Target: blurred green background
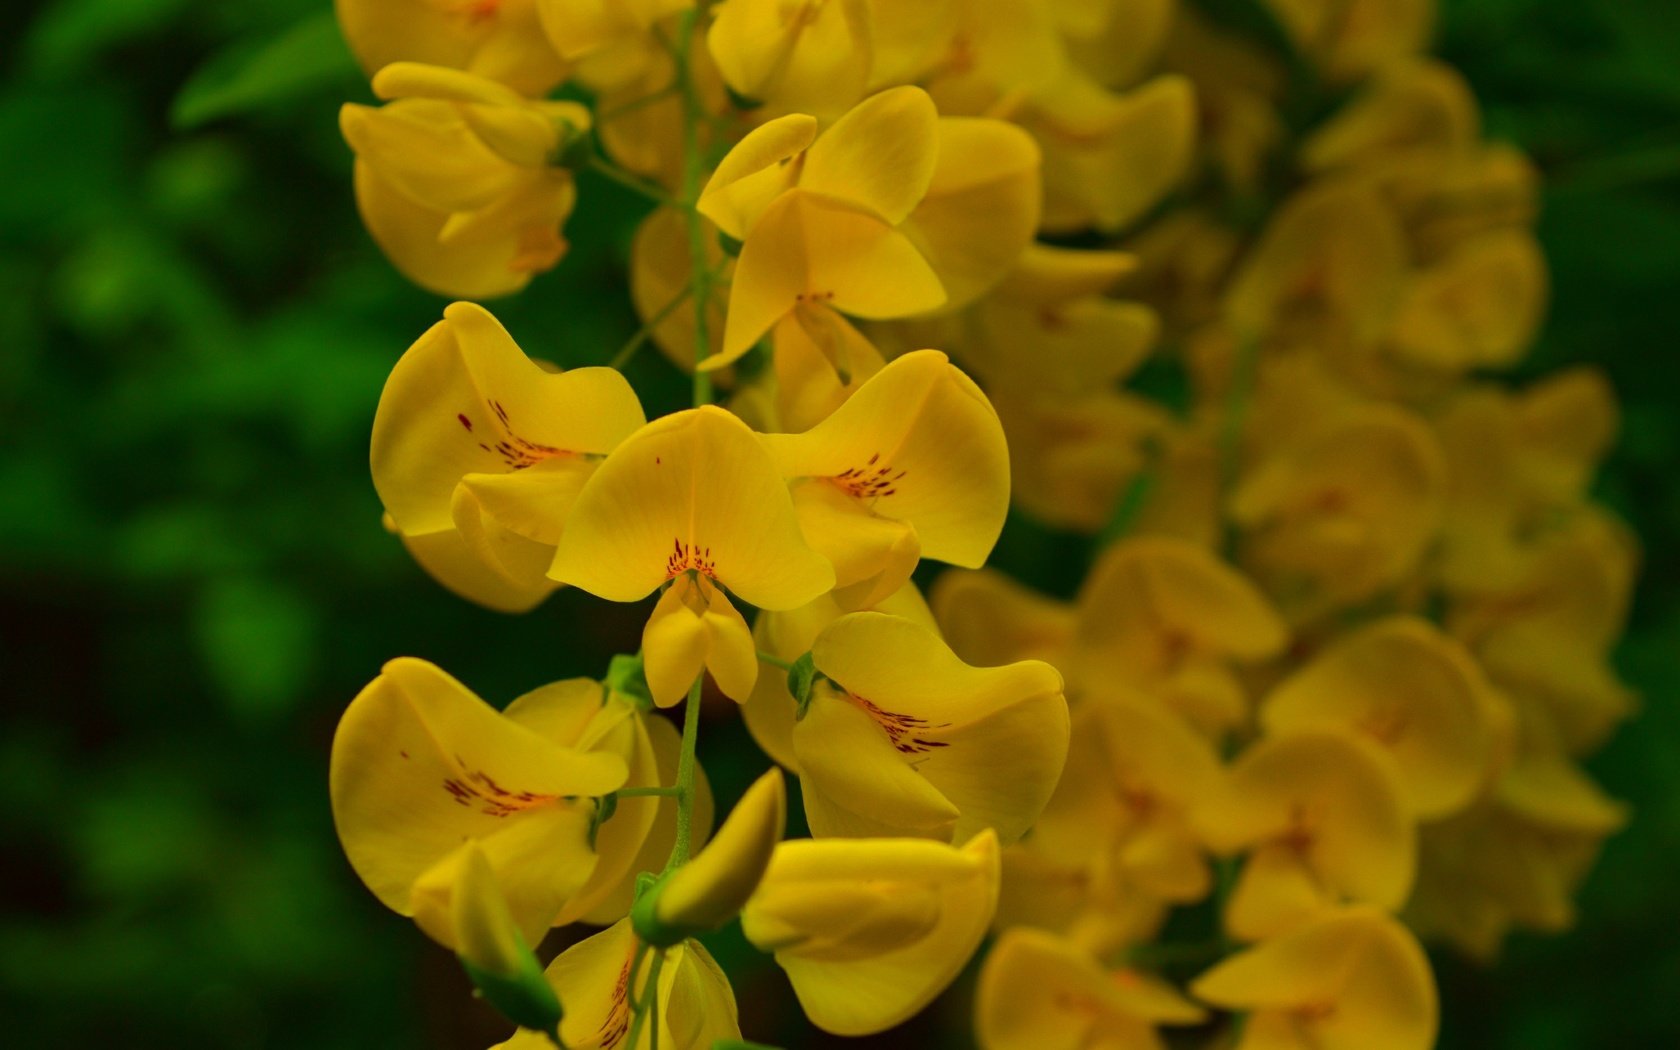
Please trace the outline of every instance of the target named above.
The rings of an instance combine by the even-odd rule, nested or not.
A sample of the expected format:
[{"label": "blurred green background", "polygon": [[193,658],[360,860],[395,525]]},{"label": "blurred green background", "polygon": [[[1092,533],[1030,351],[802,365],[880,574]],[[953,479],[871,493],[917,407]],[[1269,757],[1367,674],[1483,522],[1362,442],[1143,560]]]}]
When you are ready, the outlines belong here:
[{"label": "blurred green background", "polygon": [[[370,244],[354,212],[335,108],[367,91],[337,37],[326,0],[13,0],[0,7],[0,882],[0,1039],[13,1046],[449,1047],[485,1045],[504,1030],[468,999],[454,961],[365,893],[340,855],[327,809],[325,760],[341,708],[391,655],[426,656],[498,703],[554,677],[601,673],[611,652],[634,648],[640,612],[563,595],[516,620],[468,607],[430,584],[382,529],[365,462],[370,421],[388,367],[444,304],[403,284]],[[1607,370],[1625,402],[1624,434],[1600,491],[1642,534],[1648,559],[1621,666],[1646,699],[1643,713],[1591,765],[1606,786],[1638,809],[1585,888],[1580,926],[1565,937],[1515,936],[1496,970],[1441,959],[1447,1048],[1672,1047],[1680,1037],[1680,761],[1679,648],[1680,392],[1674,383],[1680,296],[1680,5],[1673,0],[1446,0],[1439,50],[1475,84],[1491,134],[1527,147],[1550,180],[1541,227],[1556,289],[1547,333],[1525,371],[1590,360]],[[569,366],[604,362],[634,328],[621,276],[638,202],[608,184],[587,182],[565,264],[498,312],[527,350]],[[804,1047],[782,979],[761,965],[736,980],[747,1034]],[[1054,588],[1083,560],[1063,539],[1024,528],[999,550],[1002,567]],[[701,751],[725,801],[763,766],[734,719],[708,721]],[[651,352],[631,370],[654,410],[673,408],[684,387]],[[742,946],[726,936],[717,947],[731,966]],[[933,1045],[924,1028],[892,1045]]]}]

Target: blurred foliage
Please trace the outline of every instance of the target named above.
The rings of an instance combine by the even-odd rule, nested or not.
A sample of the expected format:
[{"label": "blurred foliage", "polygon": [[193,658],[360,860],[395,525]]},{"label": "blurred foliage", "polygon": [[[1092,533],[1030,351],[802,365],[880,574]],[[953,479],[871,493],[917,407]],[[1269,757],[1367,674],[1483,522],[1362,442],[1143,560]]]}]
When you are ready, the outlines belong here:
[{"label": "blurred foliage", "polygon": [[[482,1047],[500,1031],[468,998],[453,961],[387,913],[356,883],[334,840],[326,799],[326,757],[338,712],[387,657],[409,653],[438,661],[490,698],[507,699],[547,679],[602,672],[611,652],[634,647],[640,612],[560,595],[530,617],[508,618],[468,607],[430,584],[383,531],[365,465],[370,421],[387,368],[444,304],[405,285],[378,255],[355,217],[335,107],[368,96],[320,0],[15,0],[0,9],[0,151],[0,615],[6,688],[0,762],[0,1018],[16,1046]],[[1680,952],[1669,923],[1680,874],[1680,665],[1680,489],[1667,483],[1680,458],[1680,397],[1672,361],[1680,255],[1680,7],[1671,0],[1446,0],[1439,48],[1476,86],[1491,133],[1530,149],[1549,179],[1542,233],[1554,273],[1554,306],[1533,370],[1588,360],[1606,369],[1625,401],[1624,435],[1601,491],[1644,537],[1648,560],[1623,666],[1646,699],[1642,716],[1593,762],[1606,787],[1638,808],[1586,887],[1579,927],[1565,937],[1516,937],[1496,970],[1443,959],[1446,1047],[1671,1046],[1680,1034]],[[499,313],[527,350],[569,366],[606,361],[634,328],[621,275],[639,202],[609,184],[586,181],[567,261]],[[716,944],[736,979],[747,1032],[798,1046],[827,1045],[790,1032],[777,972],[755,964],[737,935]],[[1017,522],[998,555],[1002,567],[1054,591],[1079,575],[1064,539]],[[726,803],[764,766],[735,720],[712,719],[701,752]],[[674,407],[684,385],[655,354],[642,353],[630,370],[654,411]],[[890,1045],[929,1045],[926,1027]]]}]

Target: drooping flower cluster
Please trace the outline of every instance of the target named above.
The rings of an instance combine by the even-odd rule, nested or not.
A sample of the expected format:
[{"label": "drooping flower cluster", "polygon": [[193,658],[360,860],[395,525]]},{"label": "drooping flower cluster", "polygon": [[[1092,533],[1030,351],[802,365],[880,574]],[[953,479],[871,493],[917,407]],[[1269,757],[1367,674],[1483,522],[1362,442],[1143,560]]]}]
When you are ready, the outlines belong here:
[{"label": "drooping flower cluster", "polygon": [[[1536,177],[1518,151],[1482,139],[1473,97],[1456,73],[1426,56],[1428,0],[1266,1],[1276,39],[1246,37],[1186,0],[481,0],[338,0],[340,22],[385,106],[344,108],[359,206],[372,237],[407,278],[459,301],[396,362],[375,417],[370,465],[388,525],[430,575],[463,598],[503,612],[526,612],[563,585],[649,612],[636,653],[601,654],[606,676],[547,684],[498,711],[429,662],[394,659],[348,708],[333,747],[333,811],[349,861],[380,900],[459,955],[484,997],[523,1029],[507,1046],[706,1048],[741,1037],[730,982],[696,938],[732,920],[783,969],[811,1022],[843,1036],[883,1031],[922,1010],[997,932],[980,978],[975,1030],[985,1048],[1159,1046],[1161,1026],[1195,1027],[1215,1045],[1428,1048],[1437,998],[1420,935],[1488,956],[1511,927],[1558,929],[1599,842],[1624,815],[1578,768],[1632,704],[1608,664],[1635,570],[1631,541],[1586,492],[1615,423],[1603,380],[1578,370],[1515,391],[1490,374],[1521,359],[1540,322],[1547,276],[1532,230]],[[652,417],[617,367],[557,368],[529,357],[478,300],[515,293],[559,262],[585,168],[647,198],[624,284],[645,326],[623,353],[650,342],[694,378],[692,406]],[[706,681],[735,702],[764,752],[797,778],[810,838],[785,841],[785,787],[772,771],[737,804],[708,846],[712,801],[695,753]],[[985,567],[1012,507],[1095,554],[1076,596],[1064,601]],[[552,926],[604,925],[541,969],[531,950]],[[925,600],[913,577],[924,559],[949,564]],[[1202,915],[1207,943],[1173,940]],[[654,709],[683,706],[681,731]]]}]

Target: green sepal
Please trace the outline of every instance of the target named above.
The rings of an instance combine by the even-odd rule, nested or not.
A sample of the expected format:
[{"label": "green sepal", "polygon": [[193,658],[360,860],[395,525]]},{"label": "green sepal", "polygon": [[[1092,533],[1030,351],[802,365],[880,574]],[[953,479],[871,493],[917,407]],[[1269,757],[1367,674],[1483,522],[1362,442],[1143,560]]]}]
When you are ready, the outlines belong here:
[{"label": "green sepal", "polygon": [[819,673],[815,667],[812,653],[808,651],[792,663],[787,676],[787,689],[796,702],[796,719],[803,719],[809,707],[813,686]]},{"label": "green sepal", "polygon": [[717,233],[717,240],[721,250],[729,257],[738,257],[743,247],[743,242],[739,240],[720,229]]},{"label": "green sepal", "polygon": [[732,106],[739,110],[748,111],[760,108],[764,105],[763,101],[744,95],[725,85],[726,94]]},{"label": "green sepal", "polygon": [[671,873],[655,876],[645,873],[638,880],[636,896],[629,915],[633,929],[642,942],[658,948],[669,948],[678,945],[689,937],[705,931],[692,930],[665,922],[658,917],[656,908],[661,890]]},{"label": "green sepal", "polygon": [[609,691],[620,695],[630,700],[643,712],[651,711],[654,705],[645,674],[642,658],[639,654],[619,654],[612,657],[604,681]]},{"label": "green sepal", "polygon": [[559,998],[545,977],[535,956],[527,952],[519,973],[511,976],[493,974],[478,967],[464,958],[460,960],[465,971],[474,985],[478,996],[515,1024],[548,1035],[557,1047],[561,1044],[557,1033],[564,1013]]},{"label": "green sepal", "polygon": [[618,795],[615,791],[599,798],[588,829],[588,844],[591,851],[595,850],[597,837],[600,827],[609,820],[616,812],[618,801]]}]

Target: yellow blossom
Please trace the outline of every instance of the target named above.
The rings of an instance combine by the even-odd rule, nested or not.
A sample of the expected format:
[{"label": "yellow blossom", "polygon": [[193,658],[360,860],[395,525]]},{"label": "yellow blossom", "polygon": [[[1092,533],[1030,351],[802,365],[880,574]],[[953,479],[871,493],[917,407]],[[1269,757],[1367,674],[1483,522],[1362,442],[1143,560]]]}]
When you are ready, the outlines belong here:
[{"label": "yellow blossom", "polygon": [[477,299],[507,295],[522,290],[535,274],[555,266],[567,247],[559,230],[574,206],[576,193],[570,171],[553,165],[560,148],[590,126],[589,110],[572,102],[531,100],[494,81],[449,69],[404,62],[385,67],[373,78],[374,93],[393,102],[379,109],[347,103],[339,114],[342,132],[356,155],[355,182],[358,207],[371,234],[395,266],[416,283],[439,294]]},{"label": "yellow blossom", "polygon": [[[566,1010],[558,1034],[567,1050],[674,1050],[711,1050],[715,1041],[741,1038],[735,998],[726,976],[703,946],[692,939],[667,950],[655,987],[649,987],[653,964],[645,958],[638,970],[634,965],[640,946],[628,918],[568,948],[547,967],[546,977]],[[535,1031],[523,1030],[491,1050],[553,1050],[553,1043]],[[627,1039],[634,1015],[634,1002],[657,999],[657,1033],[653,1024],[644,1024],[633,1047]]]},{"label": "yellow blossom", "polygon": [[1156,1029],[1161,1025],[1198,1025],[1206,1013],[1158,978],[1129,969],[1105,971],[1096,960],[1060,938],[1030,929],[1011,929],[1002,936],[988,954],[980,979],[976,1015],[977,1041],[983,1050],[1160,1050],[1165,1045]]},{"label": "yellow blossom", "polygon": [[[352,866],[380,900],[400,914],[411,915],[432,938],[457,949],[451,898],[474,843],[485,852],[523,939],[531,945],[570,908],[590,881],[598,860],[588,836],[594,805],[587,800],[623,787],[630,772],[623,755],[559,741],[538,726],[525,725],[517,712],[501,715],[432,664],[407,658],[393,661],[350,705],[339,725],[332,751],[331,791],[336,827]],[[582,683],[598,699],[599,685]]]},{"label": "yellow blossom", "polygon": [[[779,764],[797,774],[799,766],[792,739],[798,705],[789,691],[786,672],[766,663],[761,669],[752,694],[742,706],[743,718],[756,743]],[[753,627],[753,637],[759,652],[788,664],[810,651],[821,630],[848,612],[828,594],[798,609],[781,612],[761,611]],[[909,620],[937,634],[939,629],[932,612],[913,583],[907,583],[875,606],[875,610]]]},{"label": "yellow blossom", "polygon": [[1193,996],[1211,1004],[1248,1013],[1235,1050],[1428,1050],[1435,1045],[1438,1022],[1437,992],[1426,956],[1411,934],[1399,923],[1371,909],[1351,909],[1326,916],[1302,928],[1233,956],[1200,976],[1190,985]]},{"label": "yellow blossom", "polygon": [[960,848],[938,843],[905,839],[801,840],[779,845],[761,884],[742,914],[743,933],[759,949],[771,952],[788,977],[807,1016],[823,1031],[852,1036],[875,1033],[896,1025],[922,1009],[958,975],[983,938],[996,904],[999,874],[997,837],[984,830]]},{"label": "yellow blossom", "polygon": [[796,112],[830,116],[843,112],[863,95],[871,69],[869,10],[864,0],[735,0],[720,3],[707,36],[707,46],[722,76],[737,96],[765,105],[771,113]]},{"label": "yellow blossom", "polygon": [[819,677],[791,736],[802,779],[806,814],[814,834],[843,836],[908,835],[963,842],[983,828],[993,828],[1004,843],[1016,841],[1039,815],[1061,773],[1068,742],[1068,719],[1060,675],[1047,664],[1026,660],[1001,667],[979,668],[962,663],[930,629],[884,613],[862,612],[838,618],[817,635],[811,655]]},{"label": "yellow blossom", "polygon": [[1465,806],[1480,788],[1493,756],[1484,693],[1489,687],[1468,651],[1425,621],[1407,617],[1386,618],[1345,636],[1273,689],[1264,702],[1261,718],[1269,733],[1282,734],[1304,730],[1328,730],[1348,733],[1376,744],[1393,759],[1407,803],[1419,819],[1439,818]]},{"label": "yellow blossom", "polygon": [[644,423],[639,400],[620,374],[604,367],[551,372],[527,358],[493,316],[476,304],[457,303],[399,359],[384,388],[374,422],[370,461],[374,482],[394,526],[421,564],[444,584],[465,597],[504,611],[521,611],[537,603],[554,588],[544,575],[577,493],[603,456]]},{"label": "yellow blossom", "polygon": [[940,574],[930,592],[929,603],[948,644],[960,659],[977,665],[1035,658],[1065,670],[1076,626],[1076,614],[1069,604],[1041,595],[995,569],[985,568],[971,571],[955,570]]},{"label": "yellow blossom", "polygon": [[760,608],[789,609],[806,603],[833,588],[834,574],[827,560],[805,545],[787,490],[770,458],[744,423],[724,410],[709,406],[664,417],[637,431],[607,458],[580,491],[554,554],[549,576],[613,601],[639,601],[667,581],[675,581],[644,632],[644,657],[657,703],[674,704],[682,693],[674,691],[683,673],[696,670],[696,654],[730,696],[744,701],[757,674],[748,628],[719,585]]},{"label": "yellow blossom", "polygon": [[1007,448],[1001,424],[984,394],[940,352],[926,349],[899,357],[866,382],[828,418],[801,434],[766,434],[760,439],[783,475],[793,481],[792,499],[807,541],[835,565],[836,599],[847,608],[869,608],[902,587],[922,556],[969,567],[982,565],[997,540],[1008,509],[1009,473]]},{"label": "yellow blossom", "polygon": [[358,60],[370,77],[395,62],[416,62],[462,70],[503,83],[528,96],[542,96],[565,76],[566,66],[541,35],[534,0],[334,0],[340,28]]},{"label": "yellow blossom", "polygon": [[1274,936],[1344,901],[1366,902],[1391,911],[1404,903],[1415,875],[1416,833],[1393,773],[1373,746],[1334,733],[1302,733],[1264,740],[1240,754],[1213,798],[1193,814],[1204,839],[1219,852],[1250,851],[1226,909],[1225,924],[1233,935],[1247,940]]},{"label": "yellow blossom", "polygon": [[1336,81],[1351,80],[1419,51],[1427,44],[1434,22],[1436,0],[1265,0],[1299,50],[1316,62],[1324,72]]}]

